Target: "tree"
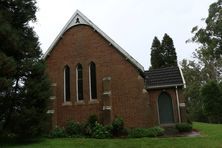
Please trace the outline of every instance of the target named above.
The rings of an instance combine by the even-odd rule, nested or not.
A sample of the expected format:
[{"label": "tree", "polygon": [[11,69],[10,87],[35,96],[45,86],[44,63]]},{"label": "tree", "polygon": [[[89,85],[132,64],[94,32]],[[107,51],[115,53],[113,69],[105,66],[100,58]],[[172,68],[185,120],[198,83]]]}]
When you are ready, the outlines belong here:
[{"label": "tree", "polygon": [[0,5],[0,79],[0,135],[14,135],[18,137],[24,137],[28,138],[41,135],[47,129],[48,120],[47,109],[48,99],[50,95],[50,84],[45,71],[45,65],[41,58],[41,51],[39,47],[38,37],[36,35],[32,27],[29,25],[31,21],[35,22],[36,20],[35,12],[37,11],[36,2],[35,0],[0,0]]},{"label": "tree", "polygon": [[222,123],[222,115],[221,117],[222,111],[222,107],[221,109],[222,101],[222,89],[217,81],[209,81],[202,87],[201,91],[201,95],[203,99],[204,108],[204,112],[207,116],[209,120],[209,122],[214,123]]},{"label": "tree", "polygon": [[207,117],[204,112],[203,107],[203,101],[200,93],[201,89],[201,86],[205,83],[203,80],[203,76],[201,72],[201,67],[193,61],[191,61],[183,60],[181,63],[182,69],[186,84],[186,88],[184,90],[184,94],[187,99],[188,97],[187,106],[187,107],[190,119],[193,120],[202,122],[206,122],[208,121]]},{"label": "tree", "polygon": [[[194,120],[201,121],[197,112],[195,111],[201,111],[201,115],[208,116],[210,115],[205,113],[206,106],[209,105],[209,101],[215,101],[211,96],[206,93],[199,91],[206,86],[204,85],[209,83],[208,81],[213,80],[218,83],[221,81],[222,63],[222,5],[222,0],[218,0],[218,1],[210,5],[208,17],[205,20],[206,26],[201,28],[197,26],[192,29],[193,34],[194,32],[194,37],[189,41],[197,43],[201,46],[196,50],[194,54],[195,61],[189,61],[189,63],[193,63],[192,65],[186,64],[182,64],[182,68],[185,78],[188,83],[185,91],[187,96],[191,98],[189,102],[188,108],[192,115]],[[208,122],[217,120],[219,119],[212,119],[212,115],[211,118],[206,119]],[[217,88],[214,84],[209,84],[209,86],[215,87],[216,90]],[[221,101],[216,103],[222,105]],[[212,111],[214,110],[212,107]],[[206,112],[210,112],[209,110]]]},{"label": "tree", "polygon": [[196,57],[198,58],[199,62],[202,66],[204,71],[208,74],[209,79],[217,80],[221,79],[222,67],[222,16],[222,0],[218,0],[218,1],[210,5],[208,17],[205,19],[206,27],[202,28],[198,28],[198,26],[194,27],[192,30],[193,33],[195,33],[194,38],[193,36],[192,41],[200,44],[201,45],[196,51]]},{"label": "tree", "polygon": [[158,38],[156,37],[154,37],[151,49],[151,68],[154,69],[162,67],[163,63],[163,56],[161,48],[161,44]]},{"label": "tree", "polygon": [[174,48],[173,41],[167,34],[164,34],[164,36],[161,44],[157,37],[154,37],[153,42],[151,48],[151,68],[154,69],[166,67],[177,66],[177,62],[176,49]]},{"label": "tree", "polygon": [[171,37],[165,33],[162,41],[161,47],[164,53],[163,54],[164,59],[164,63],[163,67],[166,67],[177,66],[177,60],[176,49],[174,47],[173,41]]}]

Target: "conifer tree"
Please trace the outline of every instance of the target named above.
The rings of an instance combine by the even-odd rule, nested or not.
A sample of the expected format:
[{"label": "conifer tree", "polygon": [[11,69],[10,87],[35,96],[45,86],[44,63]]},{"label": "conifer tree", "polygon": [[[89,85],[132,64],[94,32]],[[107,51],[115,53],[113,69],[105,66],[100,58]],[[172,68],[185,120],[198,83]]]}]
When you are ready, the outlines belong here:
[{"label": "conifer tree", "polygon": [[37,9],[35,0],[1,0],[0,3],[0,136],[9,135],[14,135],[18,137],[24,137],[29,138],[41,135],[47,128],[48,120],[47,109],[48,99],[50,95],[50,89],[49,81],[45,73],[45,67],[44,63],[41,59],[41,51],[39,45],[38,38],[33,29],[29,24],[36,21],[35,12],[36,14]]},{"label": "conifer tree", "polygon": [[154,37],[151,49],[151,68],[154,69],[162,67],[163,63],[163,54],[161,48],[161,44],[158,38],[156,37]]},{"label": "conifer tree", "polygon": [[163,38],[161,46],[164,53],[163,54],[164,59],[164,63],[163,67],[166,67],[177,66],[177,60],[176,49],[174,47],[173,41],[171,37],[165,33]]}]

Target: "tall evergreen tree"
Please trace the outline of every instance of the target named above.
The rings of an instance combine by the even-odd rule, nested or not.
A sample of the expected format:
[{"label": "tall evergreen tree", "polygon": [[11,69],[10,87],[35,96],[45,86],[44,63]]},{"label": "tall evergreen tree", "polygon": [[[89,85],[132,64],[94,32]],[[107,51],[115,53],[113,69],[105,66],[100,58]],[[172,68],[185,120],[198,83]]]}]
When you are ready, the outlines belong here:
[{"label": "tall evergreen tree", "polygon": [[163,38],[161,46],[164,53],[163,54],[164,59],[164,63],[163,67],[166,67],[177,66],[177,60],[176,49],[174,47],[173,41],[171,37],[165,33]]},{"label": "tall evergreen tree", "polygon": [[153,68],[153,69],[166,67],[177,66],[177,60],[176,49],[174,47],[173,41],[171,37],[169,35],[165,34],[164,35],[162,42],[161,44],[157,37],[154,37],[154,38],[151,49],[151,68]]},{"label": "tall evergreen tree", "polygon": [[35,14],[37,9],[35,0],[1,0],[0,3],[0,134],[11,134],[20,137],[33,137],[41,135],[46,130],[47,120],[48,119],[47,110],[48,99],[50,95],[50,89],[49,81],[46,76],[44,63],[41,59],[41,51],[39,47],[38,37],[36,35],[32,27],[29,25],[30,21],[36,22],[36,18]]},{"label": "tall evergreen tree", "polygon": [[154,69],[162,67],[164,61],[163,60],[163,54],[161,48],[161,44],[158,38],[156,37],[154,37],[151,49],[151,68]]}]

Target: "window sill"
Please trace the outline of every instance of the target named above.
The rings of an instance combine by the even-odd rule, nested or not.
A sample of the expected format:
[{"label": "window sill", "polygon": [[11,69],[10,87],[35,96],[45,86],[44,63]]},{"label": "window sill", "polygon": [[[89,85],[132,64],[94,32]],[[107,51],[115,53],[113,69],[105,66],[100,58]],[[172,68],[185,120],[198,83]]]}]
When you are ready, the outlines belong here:
[{"label": "window sill", "polygon": [[65,102],[61,105],[64,106],[72,106],[72,102]]},{"label": "window sill", "polygon": [[83,101],[79,101],[75,102],[75,105],[85,105],[85,102]]},{"label": "window sill", "polygon": [[98,99],[91,99],[89,102],[89,104],[98,104],[99,103]]}]

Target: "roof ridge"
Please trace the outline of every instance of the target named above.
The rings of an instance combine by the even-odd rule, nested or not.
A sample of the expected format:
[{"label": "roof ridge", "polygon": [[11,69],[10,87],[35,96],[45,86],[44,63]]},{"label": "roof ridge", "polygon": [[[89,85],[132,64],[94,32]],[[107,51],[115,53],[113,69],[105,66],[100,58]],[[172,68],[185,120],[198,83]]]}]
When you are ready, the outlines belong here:
[{"label": "roof ridge", "polygon": [[138,62],[128,53],[114,41],[100,29],[90,20],[82,13],[77,9],[60,32],[50,46],[43,56],[43,59],[46,59],[48,55],[49,55],[53,48],[59,40],[60,38],[64,33],[66,31],[70,28],[76,25],[83,24],[85,24],[91,26],[93,28],[108,41],[121,53],[125,56],[128,61],[136,67],[139,71],[144,72],[144,67]]}]

